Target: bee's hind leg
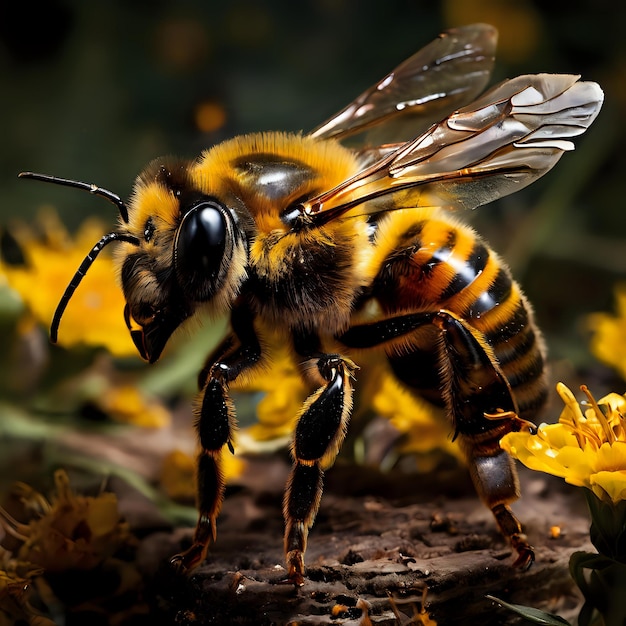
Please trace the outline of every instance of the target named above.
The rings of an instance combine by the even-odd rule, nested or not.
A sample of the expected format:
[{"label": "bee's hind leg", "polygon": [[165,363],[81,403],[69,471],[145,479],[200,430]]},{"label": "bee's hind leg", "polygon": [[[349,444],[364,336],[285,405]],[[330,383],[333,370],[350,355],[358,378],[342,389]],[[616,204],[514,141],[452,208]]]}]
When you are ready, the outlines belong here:
[{"label": "bee's hind leg", "polygon": [[444,380],[443,396],[455,427],[455,434],[467,459],[472,480],[479,496],[491,510],[502,533],[506,537],[518,555],[513,565],[526,570],[534,561],[534,551],[509,505],[520,497],[519,480],[513,459],[498,445],[505,433],[535,427],[530,423],[519,418],[517,406],[512,390],[484,336],[461,319],[446,311],[440,311],[433,322],[441,329],[440,348],[440,361]]}]

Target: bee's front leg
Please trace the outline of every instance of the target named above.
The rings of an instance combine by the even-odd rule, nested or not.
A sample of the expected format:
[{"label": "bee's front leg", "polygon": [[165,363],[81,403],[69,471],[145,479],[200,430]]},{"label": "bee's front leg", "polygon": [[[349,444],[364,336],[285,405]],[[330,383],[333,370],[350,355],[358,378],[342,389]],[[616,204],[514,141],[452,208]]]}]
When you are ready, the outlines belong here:
[{"label": "bee's front leg", "polygon": [[231,320],[233,331],[217,350],[211,359],[212,365],[207,365],[200,376],[201,394],[195,408],[197,432],[201,448],[197,466],[197,495],[199,515],[191,547],[184,552],[173,557],[170,562],[177,570],[188,571],[198,566],[205,559],[209,544],[216,539],[216,521],[223,502],[225,487],[221,461],[225,445],[233,452],[232,436],[236,426],[235,408],[228,391],[228,386],[241,372],[257,363],[261,356],[261,349],[253,325],[253,315],[246,309],[233,311]]},{"label": "bee's front leg", "polygon": [[344,439],[352,407],[354,363],[338,355],[324,354],[319,356],[317,363],[318,371],[327,384],[321,387],[306,400],[299,417],[292,445],[293,467],[287,485],[283,507],[285,522],[284,546],[288,568],[288,582],[301,586],[304,582],[304,558],[309,530],[312,526],[319,507],[323,489],[323,468],[332,464]]}]

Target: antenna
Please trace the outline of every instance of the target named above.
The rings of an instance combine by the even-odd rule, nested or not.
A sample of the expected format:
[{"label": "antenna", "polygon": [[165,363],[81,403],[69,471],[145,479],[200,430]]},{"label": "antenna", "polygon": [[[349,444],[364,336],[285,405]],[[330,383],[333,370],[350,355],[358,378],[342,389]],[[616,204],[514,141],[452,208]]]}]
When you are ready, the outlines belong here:
[{"label": "antenna", "polygon": [[96,244],[87,255],[75,273],[59,302],[54,314],[50,329],[50,339],[53,344],[57,342],[59,324],[66,308],[71,298],[90,267],[104,247],[115,241],[123,241],[136,245],[140,244],[140,240],[131,235],[117,232],[113,232],[104,235]]},{"label": "antenna", "polygon": [[[138,238],[127,233],[111,232],[103,236],[86,256],[72,278],[58,304],[54,314],[50,329],[50,337],[52,344],[57,342],[59,325],[68,303],[90,267],[104,247],[115,241],[123,241],[137,246],[141,244]],[[45,174],[30,172],[21,172],[17,177],[40,181],[80,189],[104,198],[116,206],[124,223],[128,224],[129,218],[127,205],[117,194],[93,184],[67,179]]]},{"label": "antenna", "polygon": [[94,184],[62,178],[45,174],[30,172],[22,172],[18,174],[18,178],[25,178],[65,186],[81,189],[95,195],[105,198],[116,206],[124,223],[128,224],[129,218],[128,213],[128,209],[124,201],[116,194],[106,189],[100,187]]}]

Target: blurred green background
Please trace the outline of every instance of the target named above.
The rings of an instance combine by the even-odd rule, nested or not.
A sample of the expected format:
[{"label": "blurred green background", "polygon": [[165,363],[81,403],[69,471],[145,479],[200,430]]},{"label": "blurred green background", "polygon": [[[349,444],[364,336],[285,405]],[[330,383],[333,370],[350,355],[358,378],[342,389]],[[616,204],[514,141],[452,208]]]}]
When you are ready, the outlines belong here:
[{"label": "blurred green background", "polygon": [[[0,134],[0,224],[16,216],[30,219],[42,204],[53,204],[72,230],[88,215],[97,214],[113,225],[116,216],[109,204],[75,191],[16,179],[19,170],[35,170],[96,183],[127,197],[136,174],[152,159],[167,152],[193,157],[204,148],[237,133],[269,129],[296,130],[312,128],[446,28],[474,21],[492,22],[501,32],[494,80],[534,72],[571,72],[599,82],[606,91],[605,107],[596,123],[549,175],[525,191],[477,212],[476,225],[512,266],[536,308],[556,360],[566,356],[584,367],[588,360],[580,319],[585,312],[611,309],[614,283],[626,274],[626,218],[621,182],[625,167],[626,37],[626,3],[603,0],[574,2],[488,1],[364,0],[358,3],[345,0],[208,2],[36,0],[26,3],[2,1],[0,20]],[[197,121],[200,109],[210,111],[204,122]]]}]

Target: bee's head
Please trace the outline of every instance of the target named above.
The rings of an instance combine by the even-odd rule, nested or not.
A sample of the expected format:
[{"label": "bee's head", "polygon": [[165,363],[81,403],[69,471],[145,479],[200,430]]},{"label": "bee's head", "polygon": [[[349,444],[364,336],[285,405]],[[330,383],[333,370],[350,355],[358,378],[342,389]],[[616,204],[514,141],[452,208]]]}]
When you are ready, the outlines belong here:
[{"label": "bee's head", "polygon": [[116,204],[120,212],[121,224],[118,230],[104,236],[86,257],[68,286],[57,308],[51,327],[51,339],[55,343],[61,317],[76,288],[102,248],[114,241],[121,242],[117,252],[120,279],[126,302],[124,317],[136,347],[143,358],[151,362],[156,361],[174,331],[202,305],[215,315],[227,311],[236,296],[245,274],[247,247],[244,234],[238,226],[236,214],[217,198],[204,194],[193,187],[188,175],[191,163],[169,159],[161,159],[154,162],[138,177],[128,206],[116,195],[93,185],[30,173],[21,176],[82,188],[105,197]]},{"label": "bee's head", "polygon": [[199,305],[206,304],[210,312],[218,314],[227,310],[235,297],[245,273],[246,246],[243,234],[238,227],[236,214],[219,199],[197,190],[188,176],[192,163],[160,158],[148,166],[137,179],[129,207],[129,221],[125,229],[137,239],[137,245],[126,243],[119,250],[121,283],[126,299],[125,318],[133,339],[142,356],[152,362],[158,358],[168,339],[180,324],[193,314]]}]

